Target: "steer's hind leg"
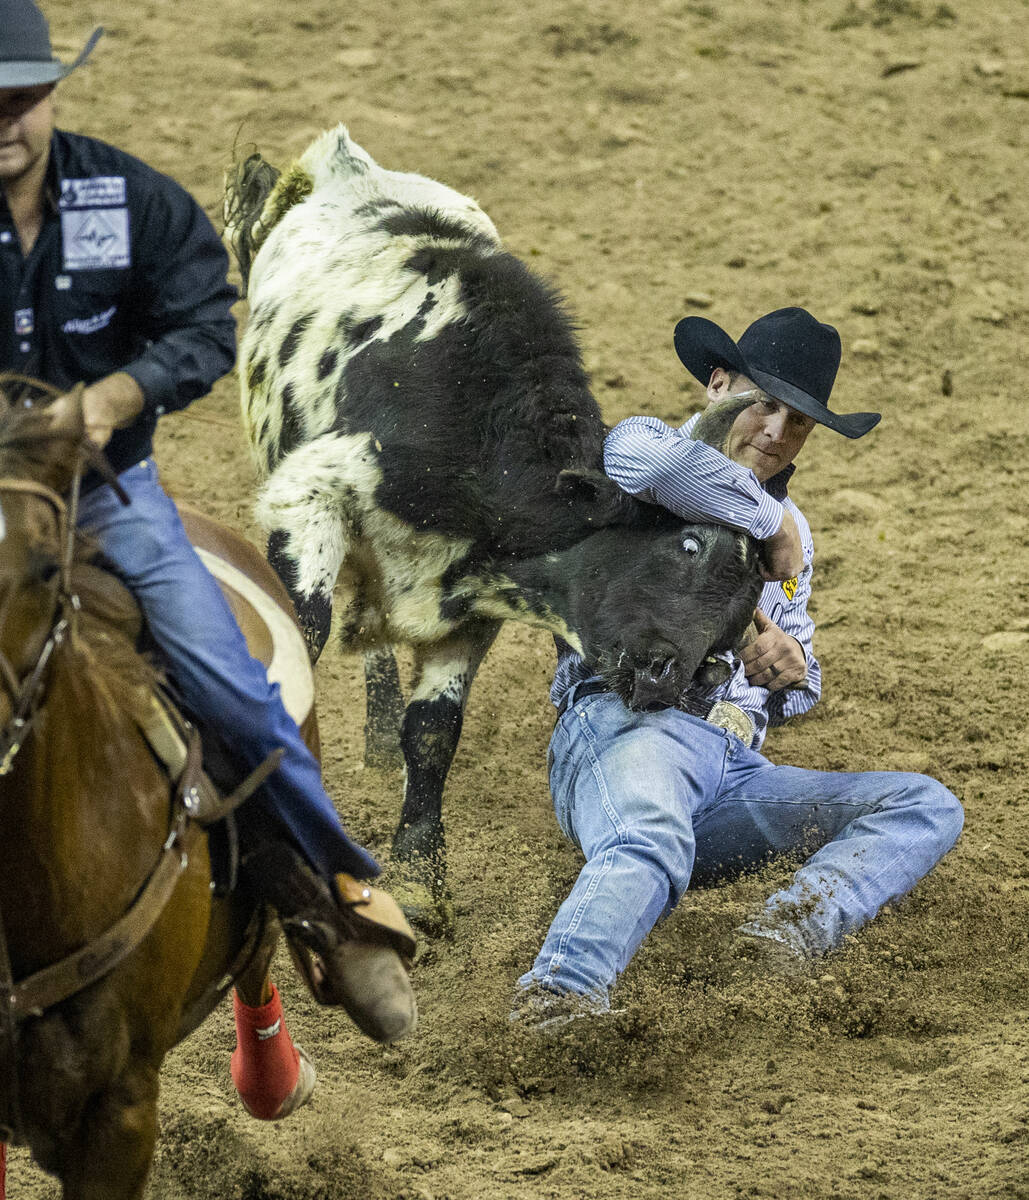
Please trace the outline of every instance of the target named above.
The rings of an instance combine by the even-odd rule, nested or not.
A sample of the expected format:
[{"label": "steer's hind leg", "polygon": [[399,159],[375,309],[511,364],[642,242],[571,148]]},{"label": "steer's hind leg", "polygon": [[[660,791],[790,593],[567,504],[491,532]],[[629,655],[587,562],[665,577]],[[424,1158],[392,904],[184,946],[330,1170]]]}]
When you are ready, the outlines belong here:
[{"label": "steer's hind leg", "polygon": [[388,646],[364,653],[364,662],[366,693],[366,709],[364,762],[366,767],[384,769],[398,769],[405,764],[401,742],[401,728],[404,715],[404,704],[396,658]]},{"label": "steer's hind leg", "polygon": [[459,740],[466,701],[475,672],[499,630],[499,622],[483,621],[467,625],[457,634],[429,648],[421,647],[416,651],[414,692],[405,712],[401,734],[406,770],[405,796],[399,825],[393,840],[393,858],[403,874],[393,889],[410,919],[429,932],[445,932],[453,921],[446,892],[446,856],[441,812],[443,787]]}]

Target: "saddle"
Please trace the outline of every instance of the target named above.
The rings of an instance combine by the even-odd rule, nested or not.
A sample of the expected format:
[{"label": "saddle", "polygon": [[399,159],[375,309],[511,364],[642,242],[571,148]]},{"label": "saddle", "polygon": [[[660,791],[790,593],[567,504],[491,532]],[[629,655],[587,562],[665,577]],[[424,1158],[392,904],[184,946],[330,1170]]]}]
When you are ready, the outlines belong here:
[{"label": "saddle", "polygon": [[[286,709],[301,728],[312,716],[314,695],[313,676],[303,638],[289,614],[268,592],[270,568],[249,544],[226,527],[190,508],[179,506],[197,554],[218,582],[252,653],[265,667],[271,682],[278,682]],[[191,817],[208,830],[217,892],[224,894],[235,886],[238,864],[238,841],[232,812],[277,765],[278,758],[263,765],[240,786],[231,765],[223,762],[217,747],[204,746],[203,767],[192,743],[198,734],[175,699],[174,689],[155,690],[149,715],[141,726],[144,736],[171,779],[187,789],[191,797]],[[145,620],[135,597],[116,576],[91,562],[79,562],[72,567],[72,587],[83,609],[105,620],[138,646],[145,638]],[[259,572],[261,584],[250,576]]]}]

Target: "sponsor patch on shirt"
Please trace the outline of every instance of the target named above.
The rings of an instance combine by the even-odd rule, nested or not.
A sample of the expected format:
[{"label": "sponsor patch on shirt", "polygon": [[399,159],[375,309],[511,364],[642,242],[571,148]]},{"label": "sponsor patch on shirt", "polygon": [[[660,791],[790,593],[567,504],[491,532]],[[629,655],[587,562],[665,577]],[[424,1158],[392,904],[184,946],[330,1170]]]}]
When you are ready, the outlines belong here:
[{"label": "sponsor patch on shirt", "polygon": [[105,209],[67,210],[61,212],[63,255],[63,267],[65,271],[128,267],[130,263],[128,208],[109,208]]},{"label": "sponsor patch on shirt", "polygon": [[118,176],[108,177],[100,176],[82,179],[65,179],[61,181],[59,207],[63,209],[72,208],[87,208],[124,206],[126,202],[126,182],[124,177]]},{"label": "sponsor patch on shirt", "polygon": [[63,333],[78,334],[92,334],[106,327],[110,322],[117,310],[117,306],[112,306],[106,310],[87,318],[76,318],[66,321],[61,327]]},{"label": "sponsor patch on shirt", "polygon": [[782,581],[781,586],[788,600],[792,602],[798,586],[798,577],[795,577]]},{"label": "sponsor patch on shirt", "polygon": [[31,308],[24,308],[15,311],[14,315],[15,331],[16,335],[27,335],[32,333],[34,329],[34,310]]}]

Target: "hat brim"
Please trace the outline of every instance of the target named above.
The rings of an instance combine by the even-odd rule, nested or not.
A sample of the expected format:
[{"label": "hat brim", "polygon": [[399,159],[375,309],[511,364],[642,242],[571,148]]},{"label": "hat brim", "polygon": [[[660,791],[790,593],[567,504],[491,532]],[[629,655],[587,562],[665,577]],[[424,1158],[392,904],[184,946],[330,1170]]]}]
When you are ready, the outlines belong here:
[{"label": "hat brim", "polygon": [[82,50],[72,63],[66,64],[58,59],[36,61],[32,60],[0,62],[0,88],[29,87],[60,82],[86,61],[105,29],[99,25],[90,36]]},{"label": "hat brim", "polygon": [[745,375],[756,383],[767,394],[812,418],[817,422],[851,439],[860,438],[881,421],[880,413],[835,413],[802,389],[750,365],[738,346],[726,332],[707,318],[687,317],[675,326],[674,341],[676,352],[686,368],[706,387],[715,368],[719,367]]}]

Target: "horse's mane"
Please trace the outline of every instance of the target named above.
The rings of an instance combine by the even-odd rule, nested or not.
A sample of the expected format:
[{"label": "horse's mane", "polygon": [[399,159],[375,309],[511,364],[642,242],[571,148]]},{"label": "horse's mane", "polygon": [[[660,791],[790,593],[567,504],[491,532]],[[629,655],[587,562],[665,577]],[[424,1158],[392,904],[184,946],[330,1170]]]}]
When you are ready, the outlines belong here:
[{"label": "horse's mane", "polygon": [[42,708],[46,723],[45,736],[53,737],[60,728],[76,728],[75,743],[79,759],[100,762],[116,748],[111,746],[112,734],[129,722],[137,726],[145,722],[150,712],[150,698],[159,678],[158,672],[146,658],[137,652],[126,636],[99,617],[84,611],[79,613],[76,635],[66,639],[55,653]]}]

